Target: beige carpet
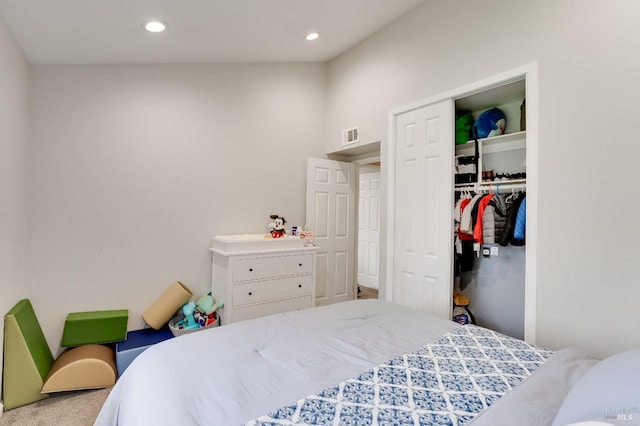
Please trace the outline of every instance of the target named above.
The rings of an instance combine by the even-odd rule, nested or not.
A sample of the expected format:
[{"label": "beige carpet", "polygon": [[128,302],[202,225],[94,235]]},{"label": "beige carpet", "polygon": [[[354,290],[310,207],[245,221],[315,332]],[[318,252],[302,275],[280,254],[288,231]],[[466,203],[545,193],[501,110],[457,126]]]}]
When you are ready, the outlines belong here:
[{"label": "beige carpet", "polygon": [[10,425],[21,426],[92,426],[111,388],[95,390],[64,392],[53,394],[50,397],[32,404],[6,411],[0,416],[0,426],[6,426]]},{"label": "beige carpet", "polygon": [[360,291],[358,295],[358,299],[378,299],[378,290],[376,289],[371,288],[362,286],[359,286]]}]

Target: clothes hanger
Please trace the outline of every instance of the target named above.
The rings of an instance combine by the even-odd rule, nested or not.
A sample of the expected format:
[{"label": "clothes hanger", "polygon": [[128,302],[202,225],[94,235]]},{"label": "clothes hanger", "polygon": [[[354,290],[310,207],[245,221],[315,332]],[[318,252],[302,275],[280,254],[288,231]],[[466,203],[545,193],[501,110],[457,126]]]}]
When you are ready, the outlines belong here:
[{"label": "clothes hanger", "polygon": [[511,194],[509,195],[505,198],[505,202],[509,202],[514,198],[515,194],[515,189],[513,186],[511,189]]}]

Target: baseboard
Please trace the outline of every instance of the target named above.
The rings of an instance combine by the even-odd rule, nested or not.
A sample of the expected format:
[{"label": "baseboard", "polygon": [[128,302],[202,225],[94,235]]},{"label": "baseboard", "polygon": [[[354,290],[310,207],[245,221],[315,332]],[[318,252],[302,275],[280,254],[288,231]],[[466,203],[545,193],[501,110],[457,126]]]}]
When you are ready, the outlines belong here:
[{"label": "baseboard", "polygon": [[4,408],[3,403],[4,402],[0,401],[0,416],[1,418],[4,410]]}]

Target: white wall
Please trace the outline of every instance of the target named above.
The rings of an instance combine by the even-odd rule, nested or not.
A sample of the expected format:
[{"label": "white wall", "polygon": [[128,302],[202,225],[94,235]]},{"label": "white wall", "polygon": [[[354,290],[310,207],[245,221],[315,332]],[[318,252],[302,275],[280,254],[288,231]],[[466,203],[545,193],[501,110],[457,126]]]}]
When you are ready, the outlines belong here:
[{"label": "white wall", "polygon": [[210,289],[210,237],[216,234],[267,233],[270,213],[282,214],[291,224],[304,223],[306,156],[323,156],[322,132],[324,121],[326,66],[322,64],[233,64],[225,65],[71,66],[33,66],[33,109],[29,169],[29,200],[27,277],[31,298],[38,304],[45,334],[54,353],[58,347],[66,314],[70,312],[107,309],[129,309],[129,328],[142,328],[141,314],[176,280],[184,282],[197,296]]},{"label": "white wall", "polygon": [[[25,262],[26,210],[26,167],[27,127],[29,89],[28,78],[28,64],[23,54],[2,18],[0,16],[0,195],[1,199],[0,210],[0,312],[4,315],[18,301],[29,296],[25,284],[24,268]],[[0,329],[0,342],[4,342],[4,325]],[[0,366],[3,366],[3,351],[0,350]]]},{"label": "white wall", "polygon": [[629,302],[640,299],[636,261],[640,254],[640,228],[634,226],[637,201],[639,144],[638,135],[640,62],[634,52],[640,51],[639,3],[634,0],[561,0],[526,1],[500,0],[483,1],[458,0],[454,1],[429,1],[329,64],[327,152],[339,149],[339,134],[344,127],[359,125],[361,137],[365,143],[380,140],[386,142],[387,114],[390,109],[451,90],[534,61],[539,64],[539,194],[537,264],[537,343],[553,348],[569,346],[579,347],[599,356],[640,345],[640,311]]},{"label": "white wall", "polygon": [[[182,279],[196,294],[209,289],[209,237],[214,234],[265,231],[269,213],[281,213],[293,223],[303,223],[305,158],[338,149],[341,129],[359,124],[364,142],[386,139],[387,110],[440,93],[536,60],[540,75],[538,291],[537,342],[550,347],[578,346],[600,355],[640,344],[634,325],[640,321],[640,312],[627,303],[640,297],[633,264],[638,255],[638,229],[633,226],[638,146],[636,136],[639,63],[640,28],[634,24],[640,8],[634,0],[486,1],[459,0],[447,2],[428,2],[328,65],[329,91],[324,64],[108,66],[37,66],[33,68],[33,115],[29,117],[28,210],[25,206],[25,182],[29,67],[4,24],[0,23],[0,164],[3,201],[2,218],[0,306],[5,312],[21,297],[31,298],[54,353],[59,343],[65,314],[80,310],[129,308],[131,329],[142,326],[140,315],[171,282]],[[26,211],[28,216],[26,273],[24,256]]]}]

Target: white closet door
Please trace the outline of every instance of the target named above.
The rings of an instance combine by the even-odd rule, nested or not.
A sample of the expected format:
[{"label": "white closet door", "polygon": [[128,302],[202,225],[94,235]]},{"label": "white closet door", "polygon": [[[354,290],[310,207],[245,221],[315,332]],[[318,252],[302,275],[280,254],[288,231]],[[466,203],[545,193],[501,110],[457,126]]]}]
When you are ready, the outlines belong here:
[{"label": "white closet door", "polygon": [[307,158],[307,169],[306,222],[309,226],[319,247],[316,259],[316,305],[325,305],[354,299],[355,279],[355,215],[356,179],[355,164],[324,159]]},{"label": "white closet door", "polygon": [[453,140],[452,136],[453,122],[453,104],[450,99],[396,115],[394,122],[395,140],[394,181],[393,268],[392,301],[445,318],[450,318],[452,292],[452,212]]},{"label": "white closet door", "polygon": [[367,287],[378,289],[379,281],[379,250],[380,228],[380,172],[372,172],[360,173],[359,184],[359,204],[358,257],[358,284]]}]

